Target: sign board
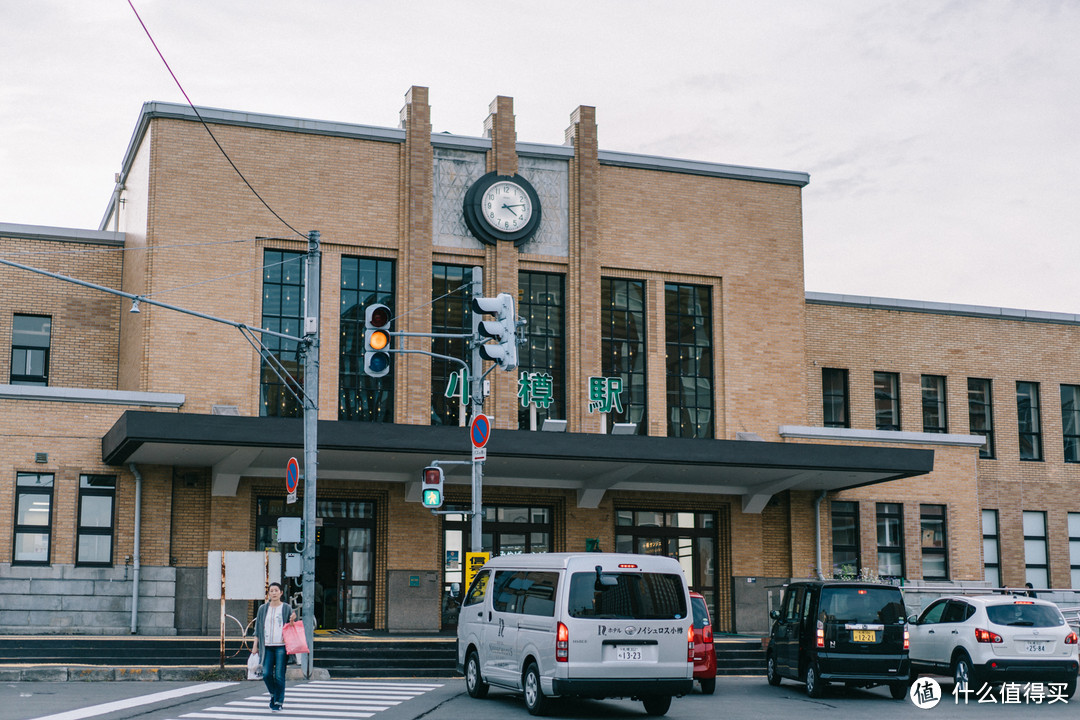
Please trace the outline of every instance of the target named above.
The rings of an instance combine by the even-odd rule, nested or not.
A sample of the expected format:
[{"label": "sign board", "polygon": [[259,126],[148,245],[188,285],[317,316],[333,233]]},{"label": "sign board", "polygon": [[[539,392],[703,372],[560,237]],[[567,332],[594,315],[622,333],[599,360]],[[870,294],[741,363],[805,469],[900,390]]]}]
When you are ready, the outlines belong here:
[{"label": "sign board", "polygon": [[470,440],[474,448],[483,448],[487,443],[490,437],[491,431],[490,419],[482,413],[478,413],[472,420],[470,427]]},{"label": "sign board", "polygon": [[291,457],[287,463],[286,468],[286,480],[285,484],[287,493],[287,503],[295,503],[297,499],[297,492],[299,476],[299,471],[298,462],[295,457]]},{"label": "sign board", "polygon": [[487,456],[487,451],[486,447],[474,447],[472,457],[473,461],[485,461]]},{"label": "sign board", "polygon": [[490,557],[490,553],[486,552],[466,552],[465,579],[465,589],[470,587],[474,578],[479,570],[480,570]]},{"label": "sign board", "polygon": [[[224,556],[225,588],[225,600],[265,600],[267,585],[271,582],[281,582],[281,556],[278,552],[254,551],[225,551]],[[207,598],[211,600],[221,600],[222,582],[221,576],[223,568],[222,551],[210,551],[208,555],[207,576]]]}]

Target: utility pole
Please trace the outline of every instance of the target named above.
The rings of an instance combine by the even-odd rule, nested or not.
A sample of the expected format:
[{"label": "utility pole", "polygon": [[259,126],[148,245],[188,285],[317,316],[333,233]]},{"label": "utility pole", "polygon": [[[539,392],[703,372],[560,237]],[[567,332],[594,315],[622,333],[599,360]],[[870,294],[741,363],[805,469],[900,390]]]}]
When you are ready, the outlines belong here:
[{"label": "utility pole", "polygon": [[[470,417],[474,418],[481,413],[483,406],[483,387],[484,377],[482,361],[480,354],[480,325],[483,315],[475,310],[472,314],[472,342],[470,375],[471,383],[471,398]],[[483,461],[472,460],[472,496],[471,537],[470,546],[472,552],[482,552],[482,495]],[[472,268],[472,279],[471,298],[483,298],[483,269],[477,266]]]},{"label": "utility pole", "polygon": [[320,231],[310,231],[308,237],[308,251],[305,261],[305,314],[303,332],[304,374],[303,409],[304,470],[304,505],[302,611],[307,647],[312,651],[305,655],[303,668],[305,677],[310,680],[313,670],[315,578],[317,463],[317,435],[319,376],[320,264]]}]

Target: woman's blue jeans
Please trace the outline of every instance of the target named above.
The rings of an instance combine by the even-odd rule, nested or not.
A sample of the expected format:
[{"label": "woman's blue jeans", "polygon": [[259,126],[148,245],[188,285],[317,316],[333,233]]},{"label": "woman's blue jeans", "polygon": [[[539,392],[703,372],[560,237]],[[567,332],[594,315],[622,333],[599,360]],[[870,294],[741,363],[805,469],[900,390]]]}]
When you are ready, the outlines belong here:
[{"label": "woman's blue jeans", "polygon": [[287,656],[284,645],[278,646],[264,646],[262,658],[263,674],[263,679],[269,693],[271,703],[279,706],[284,702],[286,666]]}]

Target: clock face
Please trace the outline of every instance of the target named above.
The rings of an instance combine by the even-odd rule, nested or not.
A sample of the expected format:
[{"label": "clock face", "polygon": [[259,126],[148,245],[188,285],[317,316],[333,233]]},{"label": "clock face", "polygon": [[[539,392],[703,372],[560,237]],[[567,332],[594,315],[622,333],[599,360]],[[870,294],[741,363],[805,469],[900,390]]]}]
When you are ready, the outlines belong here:
[{"label": "clock face", "polygon": [[483,218],[492,228],[505,233],[511,233],[524,228],[532,217],[533,206],[529,195],[523,187],[511,181],[499,181],[488,187],[482,196],[479,208]]}]

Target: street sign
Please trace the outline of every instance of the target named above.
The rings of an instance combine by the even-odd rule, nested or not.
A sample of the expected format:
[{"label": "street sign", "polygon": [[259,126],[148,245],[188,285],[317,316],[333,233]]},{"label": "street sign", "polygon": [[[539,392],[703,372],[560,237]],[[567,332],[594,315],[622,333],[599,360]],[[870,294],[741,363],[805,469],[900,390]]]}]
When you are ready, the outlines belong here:
[{"label": "street sign", "polygon": [[491,431],[490,419],[485,415],[481,413],[474,416],[470,426],[470,439],[474,448],[483,448],[487,443],[490,437]]},{"label": "street sign", "polygon": [[472,457],[473,461],[485,461],[487,456],[487,451],[486,447],[474,447]]},{"label": "street sign", "polygon": [[287,492],[287,503],[295,503],[297,499],[297,492],[299,476],[298,460],[292,456],[287,463],[286,470],[285,484]]},{"label": "street sign", "polygon": [[465,579],[465,587],[466,591],[470,587],[475,576],[483,566],[490,558],[490,553],[486,552],[466,552]]}]

